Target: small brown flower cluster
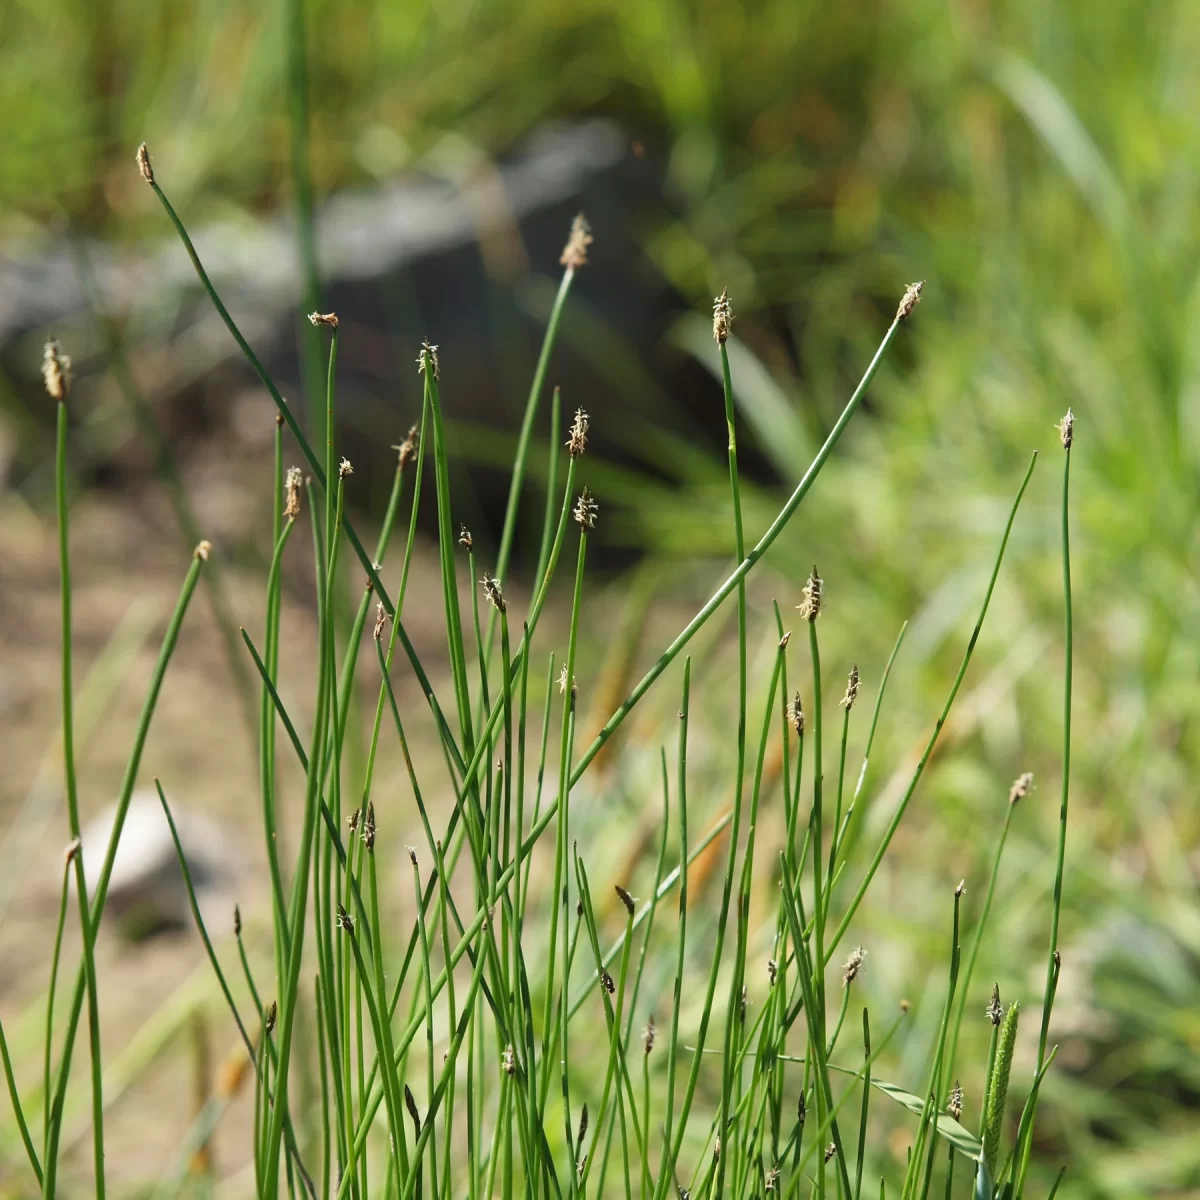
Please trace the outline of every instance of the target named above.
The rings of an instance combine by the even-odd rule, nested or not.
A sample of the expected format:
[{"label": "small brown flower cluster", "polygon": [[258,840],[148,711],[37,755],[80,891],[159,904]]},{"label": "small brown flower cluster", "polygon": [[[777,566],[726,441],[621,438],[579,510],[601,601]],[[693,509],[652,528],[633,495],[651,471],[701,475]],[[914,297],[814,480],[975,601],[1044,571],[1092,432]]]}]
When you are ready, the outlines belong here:
[{"label": "small brown flower cluster", "polygon": [[896,320],[903,322],[910,316],[920,300],[925,281],[921,280],[910,284],[907,288],[898,307]]},{"label": "small brown flower cluster", "polygon": [[723,290],[721,294],[714,299],[713,306],[713,337],[719,344],[724,345],[728,338],[734,318],[730,298],[727,290]]},{"label": "small brown flower cluster", "polygon": [[598,506],[585,486],[580,494],[574,509],[573,516],[582,529],[593,529],[598,512]]},{"label": "small brown flower cluster", "polygon": [[300,514],[300,489],[302,481],[302,473],[299,467],[293,466],[287,470],[285,485],[285,499],[283,513],[284,519],[293,520]]},{"label": "small brown flower cluster", "polygon": [[579,213],[573,220],[568,239],[560,257],[560,264],[570,271],[575,271],[588,263],[588,247],[594,242],[590,225],[583,213]]},{"label": "small brown flower cluster", "polygon": [[848,712],[852,709],[857,698],[860,684],[859,666],[855,662],[849,675],[846,692],[840,704]]},{"label": "small brown flower cluster", "polygon": [[1014,804],[1028,796],[1033,786],[1034,778],[1032,772],[1024,772],[1015,780],[1010,789],[1009,796],[1009,803]]},{"label": "small brown flower cluster", "polygon": [[336,313],[324,313],[314,312],[309,314],[309,320],[314,326],[325,325],[337,331],[339,327],[339,319]]},{"label": "small brown flower cluster", "polygon": [[589,418],[587,412],[581,408],[578,408],[569,431],[569,439],[566,444],[571,458],[577,458],[581,456],[586,448],[589,425]]},{"label": "small brown flower cluster", "polygon": [[849,986],[857,977],[861,969],[866,953],[861,945],[853,950],[843,969],[843,986]]},{"label": "small brown flower cluster", "polygon": [[803,602],[796,607],[800,612],[802,617],[811,623],[816,621],[821,612],[823,603],[823,581],[819,575],[816,564],[813,569],[803,590]]},{"label": "small brown flower cluster", "polygon": [[419,433],[418,426],[414,424],[409,429],[404,441],[397,446],[391,447],[399,452],[399,468],[402,472],[415,456],[419,447]]},{"label": "small brown flower cluster", "polygon": [[485,571],[481,583],[487,599],[498,612],[502,613],[506,612],[506,603],[501,590],[500,581]]},{"label": "small brown flower cluster", "polygon": [[1058,428],[1060,436],[1060,440],[1064,450],[1070,450],[1073,442],[1073,433],[1074,417],[1073,412],[1069,407],[1067,412],[1058,424]]},{"label": "small brown flower cluster", "polygon": [[431,370],[432,377],[435,381],[440,379],[440,366],[438,356],[438,345],[430,344],[427,339],[422,342],[421,351],[417,360],[419,374],[424,374],[428,365]]},{"label": "small brown flower cluster", "polygon": [[62,352],[58,342],[52,339],[45,344],[42,372],[47,392],[51,398],[59,402],[65,401],[70,389],[71,375],[70,377],[71,359]]}]

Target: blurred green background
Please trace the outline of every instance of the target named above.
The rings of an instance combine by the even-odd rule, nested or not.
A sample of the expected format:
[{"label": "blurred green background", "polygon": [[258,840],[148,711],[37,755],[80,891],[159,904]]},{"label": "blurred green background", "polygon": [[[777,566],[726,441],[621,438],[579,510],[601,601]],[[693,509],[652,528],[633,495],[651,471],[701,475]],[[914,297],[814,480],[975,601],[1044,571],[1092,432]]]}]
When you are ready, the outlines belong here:
[{"label": "blurred green background", "polygon": [[[854,4],[556,0],[385,4],[344,0],[304,5],[313,202],[414,177],[461,185],[512,159],[547,123],[605,118],[621,136],[620,160],[581,190],[597,239],[564,325],[564,403],[586,391],[607,466],[595,468],[611,567],[649,562],[655,589],[685,606],[715,579],[731,548],[709,304],[723,286],[735,297],[734,375],[754,481],[747,498],[747,530],[757,537],[829,428],[910,279],[927,279],[924,301],[837,454],[753,590],[754,616],[765,631],[773,594],[791,606],[814,557],[828,581],[830,661],[859,660],[872,687],[901,622],[912,617],[880,760],[899,766],[932,717],[958,662],[1009,502],[1031,451],[1042,454],[958,717],[894,849],[893,912],[878,898],[863,908],[892,967],[871,986],[917,992],[941,948],[946,889],[966,875],[978,902],[1011,778],[1031,768],[1042,783],[1016,821],[993,939],[976,976],[981,1010],[993,977],[1033,1008],[1051,883],[1061,736],[1061,588],[1057,565],[1058,417],[1075,408],[1076,744],[1058,1038],[1066,1046],[1045,1089],[1039,1155],[1047,1179],[1067,1161],[1063,1195],[1186,1195],[1200,1190],[1200,983],[1196,779],[1200,745],[1200,541],[1200,6],[1189,0],[867,0]],[[169,232],[131,163],[142,138],[184,221],[246,233],[295,212],[287,8],[280,3],[12,0],[0,10],[0,274],[12,300],[27,265],[53,256],[68,237],[132,257],[168,246]],[[47,320],[12,317],[1,349],[0,472],[22,505],[46,502],[49,426],[35,380]],[[487,471],[507,454],[537,334],[488,325],[500,374],[455,427],[483,527],[496,531]],[[543,230],[516,221],[508,250],[467,249],[483,293],[523,312],[536,332],[574,197],[558,198]],[[184,304],[149,277],[115,316],[159,421],[182,464],[211,428],[180,427],[172,389],[152,385]],[[415,347],[429,327],[419,260],[383,325],[401,348],[363,392],[362,430],[388,413],[387,442],[398,441],[416,400]],[[81,478],[117,494],[149,462],[136,422],[115,402],[82,418]],[[70,304],[93,394],[103,394],[111,357]],[[298,381],[304,339],[279,351]],[[201,359],[194,375],[230,379],[220,360]]]}]

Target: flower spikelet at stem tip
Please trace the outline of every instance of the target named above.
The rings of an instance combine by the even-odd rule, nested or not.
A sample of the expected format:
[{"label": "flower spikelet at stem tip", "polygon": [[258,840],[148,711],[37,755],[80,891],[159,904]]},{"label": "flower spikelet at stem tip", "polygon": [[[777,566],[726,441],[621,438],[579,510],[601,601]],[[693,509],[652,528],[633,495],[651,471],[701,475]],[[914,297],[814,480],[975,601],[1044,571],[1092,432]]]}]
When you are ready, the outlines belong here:
[{"label": "flower spikelet at stem tip", "polygon": [[387,617],[382,601],[377,601],[376,614],[374,628],[373,632],[374,638],[377,642],[381,640],[385,628]]},{"label": "flower spikelet at stem tip", "polygon": [[299,467],[293,466],[288,468],[285,483],[285,500],[283,515],[285,519],[294,520],[300,514],[300,490],[302,482],[302,473]]},{"label": "flower spikelet at stem tip", "polygon": [[586,448],[589,425],[589,416],[583,408],[577,408],[573,422],[570,428],[567,445],[571,458],[579,458]]},{"label": "flower spikelet at stem tip", "polygon": [[734,318],[730,298],[726,288],[720,295],[714,298],[713,307],[713,335],[715,340],[722,345],[727,341]]},{"label": "flower spikelet at stem tip", "polygon": [[498,612],[502,613],[506,612],[506,603],[502,593],[500,581],[485,571],[481,583],[487,599]]},{"label": "flower spikelet at stem tip", "polygon": [[433,379],[436,380],[440,379],[440,366],[438,356],[438,345],[429,343],[427,339],[422,342],[421,350],[417,360],[419,374],[425,374],[427,364],[431,367]]},{"label": "flower spikelet at stem tip", "polygon": [[805,726],[805,719],[800,692],[797,690],[792,702],[788,707],[787,717],[799,737],[803,737]]},{"label": "flower spikelet at stem tip", "polygon": [[843,986],[849,986],[857,977],[861,969],[866,953],[862,946],[858,946],[853,950],[846,963],[843,970]]},{"label": "flower spikelet at stem tip", "polygon": [[583,213],[579,213],[573,220],[567,242],[560,257],[560,265],[573,272],[588,263],[588,248],[593,242],[590,225]]},{"label": "flower spikelet at stem tip", "polygon": [[71,377],[70,373],[71,361],[62,351],[56,339],[45,342],[42,370],[46,390],[50,397],[59,402],[65,401],[70,389]]},{"label": "flower spikelet at stem tip", "polygon": [[1009,804],[1015,804],[1027,796],[1032,789],[1034,778],[1032,772],[1024,772],[1015,780],[1010,789],[1009,796]]},{"label": "flower spikelet at stem tip", "polygon": [[155,181],[153,171],[150,162],[147,146],[143,141],[139,146],[136,153],[136,159],[139,170],[145,182],[153,187]]},{"label": "flower spikelet at stem tip", "polygon": [[419,446],[419,433],[418,426],[414,424],[409,429],[403,442],[398,445],[393,445],[391,448],[397,451],[399,456],[398,469],[403,471],[415,455]]},{"label": "flower spikelet at stem tip", "polygon": [[960,1118],[963,1110],[964,1096],[963,1090],[960,1083],[956,1080],[948,1098],[947,1109],[950,1116],[956,1120]]},{"label": "flower spikelet at stem tip", "polygon": [[897,321],[905,321],[910,316],[920,300],[925,281],[921,280],[909,284],[899,304],[896,316]]},{"label": "flower spikelet at stem tip", "polygon": [[580,494],[574,509],[574,518],[581,528],[588,530],[593,529],[598,512],[598,506],[585,486]]},{"label": "flower spikelet at stem tip", "polygon": [[339,465],[339,478],[343,479],[353,474],[353,469],[352,465],[348,459],[342,458]]},{"label": "flower spikelet at stem tip", "polygon": [[855,662],[849,675],[845,694],[840,704],[848,712],[852,709],[857,698],[860,684],[859,666]]},{"label": "flower spikelet at stem tip", "polygon": [[466,550],[471,551],[473,547],[473,538],[471,532],[464,526],[460,526],[460,533],[458,539],[458,545]]},{"label": "flower spikelet at stem tip", "polygon": [[823,581],[819,574],[815,564],[803,590],[803,601],[797,607],[803,618],[811,623],[816,621],[821,612],[823,603]]},{"label": "flower spikelet at stem tip", "polygon": [[212,550],[212,543],[208,540],[202,540],[197,545],[194,551],[194,557],[202,561],[207,561]]},{"label": "flower spikelet at stem tip", "polygon": [[308,318],[314,326],[325,325],[330,327],[336,331],[339,327],[339,319],[336,313],[327,313],[311,312]]},{"label": "flower spikelet at stem tip", "polygon": [[1073,442],[1073,433],[1074,417],[1073,412],[1069,407],[1066,413],[1057,426],[1059,433],[1062,446],[1065,450],[1070,450]]}]

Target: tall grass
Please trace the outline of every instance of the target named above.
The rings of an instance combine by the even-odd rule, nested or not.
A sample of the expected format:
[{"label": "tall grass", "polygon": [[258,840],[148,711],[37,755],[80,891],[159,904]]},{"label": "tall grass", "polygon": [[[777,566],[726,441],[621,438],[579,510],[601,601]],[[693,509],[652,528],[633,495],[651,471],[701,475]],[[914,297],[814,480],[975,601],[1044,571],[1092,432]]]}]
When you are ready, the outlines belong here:
[{"label": "tall grass", "polygon": [[[138,161],[222,318],[275,401],[311,477],[306,514],[299,470],[285,474],[282,423],[272,473],[275,549],[266,586],[264,652],[243,634],[261,689],[259,780],[268,872],[273,955],[269,976],[247,958],[237,917],[237,950],[255,1012],[241,1013],[175,838],[193,914],[254,1079],[254,1119],[244,1138],[257,1196],[390,1197],[529,1195],[534,1197],[831,1195],[859,1200],[868,1166],[905,1197],[928,1197],[942,1171],[949,1196],[956,1154],[972,1160],[960,1187],[1021,1197],[1028,1183],[1037,1088],[1053,1058],[1047,1035],[1058,972],[1057,935],[1065,841],[1060,841],[1038,1067],[1006,1172],[997,1168],[1012,1061],[1012,1036],[962,1073],[988,1077],[987,1138],[964,1127],[957,1075],[962,884],[954,891],[943,1011],[914,1093],[871,1072],[904,1024],[904,1012],[874,1023],[862,1007],[862,1052],[849,1044],[865,964],[861,946],[832,968],[928,765],[970,664],[1034,461],[1017,488],[959,671],[878,848],[860,865],[849,832],[868,768],[843,807],[850,716],[864,677],[852,669],[828,788],[819,625],[847,619],[815,567],[797,607],[807,638],[793,640],[777,606],[773,628],[752,628],[746,580],[796,513],[859,407],[884,356],[919,303],[921,284],[908,288],[859,384],[790,497],[747,551],[738,474],[736,383],[729,365],[732,308],[726,292],[714,304],[714,333],[726,397],[729,479],[736,560],[726,578],[586,744],[579,737],[588,629],[604,620],[588,568],[588,545],[605,514],[587,487],[589,415],[577,411],[564,447],[554,397],[550,478],[538,575],[523,618],[455,519],[446,413],[453,403],[453,354],[424,341],[417,357],[424,392],[420,420],[403,444],[378,548],[369,557],[346,514],[355,474],[337,446],[338,317],[314,312],[309,319],[327,341],[323,447],[308,441],[207,276],[142,147]],[[93,950],[118,840],[159,687],[209,547],[201,542],[187,575],[138,731],[107,857],[90,899],[75,854],[83,952],[55,1070],[46,1067],[46,1111],[39,1147],[3,1043],[9,1089],[30,1168],[44,1196],[56,1195],[62,1175],[61,1117],[85,995],[90,1007],[95,1191],[104,1193],[103,1099]],[[650,895],[636,900],[625,877],[597,889],[619,847],[596,843],[593,806],[607,802],[596,756],[665,673],[681,691],[678,725],[660,749],[662,812]],[[736,591],[737,678],[727,742],[707,751],[701,780],[688,758],[692,700],[700,667],[682,652]],[[316,614],[315,679],[303,721],[280,692],[280,563],[295,527],[311,523]],[[403,629],[414,534],[432,468],[445,644],[445,663],[428,670]],[[564,277],[527,403],[498,563],[507,564],[524,472],[569,283],[587,263],[591,234],[578,219],[563,254]],[[420,778],[404,725],[413,717],[396,685],[395,645],[401,644],[431,715],[445,776]],[[401,854],[393,833],[411,820],[375,777],[376,749],[393,731],[403,754],[409,801],[425,841]],[[278,754],[294,756],[304,776],[302,817],[289,858],[278,853]],[[64,692],[69,730],[70,663],[64,387],[58,469],[63,556]],[[377,693],[369,749],[361,768],[346,751],[353,691],[366,681]],[[564,555],[573,566],[564,645],[551,654],[541,622]],[[909,1149],[898,1171],[868,1104],[872,1089],[893,1102]],[[369,578],[347,642],[340,637],[341,576],[353,556]],[[393,599],[382,576],[391,533],[406,499],[410,518]],[[529,697],[529,674],[548,662],[542,720]],[[376,599],[375,655],[360,656],[371,598]],[[709,871],[722,879],[715,917],[703,903]],[[655,916],[674,891],[679,907],[674,929]],[[891,659],[879,686],[866,755],[881,711]],[[770,669],[751,672],[751,654],[765,647]],[[470,574],[470,618],[463,613],[463,562]],[[1070,624],[1065,477],[1063,547]],[[170,786],[158,788],[173,833]],[[294,1080],[315,1071],[311,1098]],[[1066,839],[1066,755],[1060,838]],[[393,876],[412,900],[394,903]],[[55,1003],[58,949],[47,1004]],[[763,878],[776,895],[762,906]]]}]

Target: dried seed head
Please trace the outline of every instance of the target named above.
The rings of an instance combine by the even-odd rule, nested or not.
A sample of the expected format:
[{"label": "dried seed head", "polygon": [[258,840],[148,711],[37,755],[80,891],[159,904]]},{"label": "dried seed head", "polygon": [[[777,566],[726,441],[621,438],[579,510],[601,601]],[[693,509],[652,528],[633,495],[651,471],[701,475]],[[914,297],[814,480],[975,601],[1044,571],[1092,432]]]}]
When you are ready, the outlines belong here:
[{"label": "dried seed head", "polygon": [[369,802],[362,823],[362,840],[367,851],[373,853],[376,836],[376,821],[373,803]]},{"label": "dried seed head", "polygon": [[812,623],[818,618],[821,612],[823,603],[823,581],[819,575],[816,564],[813,569],[803,590],[803,603],[797,607],[803,618]]},{"label": "dried seed head", "polygon": [[323,325],[328,326],[336,331],[339,327],[339,319],[335,313],[324,313],[313,312],[309,314],[309,321],[315,326]]},{"label": "dried seed head", "polygon": [[956,1120],[960,1118],[962,1113],[964,1098],[963,1090],[957,1079],[950,1093],[947,1105],[947,1110],[950,1116]]},{"label": "dried seed head", "polygon": [[778,1183],[780,1175],[780,1169],[777,1164],[766,1171],[764,1177],[764,1189],[769,1192],[778,1190]]},{"label": "dried seed head", "polygon": [[240,936],[242,931],[242,920],[239,906],[235,905],[233,919],[234,932],[236,937]]},{"label": "dried seed head", "polygon": [[300,514],[300,490],[302,482],[302,473],[299,467],[293,466],[287,470],[285,485],[285,491],[283,515],[285,519],[294,520]]},{"label": "dried seed head", "polygon": [[81,848],[81,838],[76,837],[64,848],[64,860],[67,865],[71,864]]},{"label": "dried seed head", "polygon": [[806,1103],[803,1091],[798,1097],[797,1108],[797,1122],[802,1128],[806,1119]]},{"label": "dried seed head", "polygon": [[598,506],[590,494],[589,490],[585,487],[580,494],[574,509],[573,516],[582,529],[594,529],[596,517],[598,513]]},{"label": "dried seed head", "polygon": [[419,433],[417,425],[411,425],[403,442],[392,448],[398,451],[399,458],[398,463],[399,470],[403,471],[408,464],[415,456],[419,446]]},{"label": "dried seed head", "polygon": [[909,317],[919,302],[925,281],[921,280],[908,285],[897,310],[896,321],[904,321]]},{"label": "dried seed head", "polygon": [[836,1153],[836,1144],[831,1141],[824,1151],[824,1162],[826,1163],[830,1162]]},{"label": "dried seed head", "polygon": [[353,934],[354,930],[354,922],[343,905],[338,903],[337,908],[336,923],[342,930],[349,934]]},{"label": "dried seed head", "polygon": [[197,545],[194,552],[194,557],[202,561],[207,561],[212,550],[212,543],[208,540],[201,540]]},{"label": "dried seed head", "polygon": [[615,984],[611,975],[606,969],[601,968],[601,982],[606,992],[610,995],[614,994],[615,990]]},{"label": "dried seed head", "polygon": [[264,1030],[267,1036],[271,1035],[276,1023],[278,1010],[276,1001],[272,1001],[266,1009],[264,1013]]},{"label": "dried seed head", "polygon": [[656,1035],[656,1028],[653,1015],[651,1014],[648,1019],[646,1027],[644,1031],[644,1051],[647,1056],[651,1053],[654,1047]]},{"label": "dried seed head", "polygon": [[847,986],[853,982],[860,972],[866,953],[861,944],[853,950],[843,968],[843,986]]},{"label": "dried seed head", "polygon": [[425,374],[427,363],[431,368],[433,380],[440,379],[440,368],[438,356],[438,345],[430,344],[427,339],[422,342],[421,350],[417,361],[420,374]]},{"label": "dried seed head", "polygon": [[718,343],[723,345],[728,339],[734,317],[727,289],[723,289],[722,293],[713,300],[713,336]]},{"label": "dried seed head", "polygon": [[1053,954],[1053,962],[1056,974],[1061,968],[1062,960],[1060,951],[1056,949]]},{"label": "dried seed head", "polygon": [[1058,424],[1060,439],[1062,445],[1065,450],[1070,450],[1073,440],[1073,431],[1074,419],[1073,412],[1069,407],[1067,412]]},{"label": "dried seed head", "polygon": [[583,213],[579,213],[573,220],[568,239],[559,261],[568,271],[574,271],[587,264],[588,260],[587,248],[593,243],[591,228]]},{"label": "dried seed head", "polygon": [[966,892],[965,878],[958,883],[955,889],[954,895],[956,899],[960,899]]},{"label": "dried seed head", "polygon": [[998,1027],[1001,1023],[1003,1016],[1003,1009],[1001,1001],[998,983],[995,983],[990,1001],[985,1011],[992,1024]]},{"label": "dried seed head", "polygon": [[408,844],[407,849],[412,865],[417,866],[418,864],[417,855],[415,847]]},{"label": "dried seed head", "polygon": [[513,1046],[509,1044],[504,1049],[501,1056],[501,1065],[506,1074],[511,1076],[515,1074],[516,1065]]},{"label": "dried seed head", "polygon": [[460,532],[458,540],[458,544],[465,549],[469,551],[473,550],[473,538],[471,532],[464,526],[460,526]]},{"label": "dried seed head", "polygon": [[1020,775],[1011,786],[1009,796],[1009,803],[1014,804],[1027,796],[1032,789],[1034,778],[1032,772],[1025,772]]},{"label": "dried seed head", "polygon": [[586,447],[590,421],[587,412],[581,408],[577,408],[574,419],[569,431],[569,439],[566,444],[571,458],[578,458],[583,454]]},{"label": "dried seed head", "polygon": [[506,612],[506,603],[502,593],[500,581],[485,571],[481,583],[487,599],[500,613]]},{"label": "dried seed head", "polygon": [[772,958],[767,960],[767,972],[770,985],[773,987],[777,979],[778,969],[778,964],[776,960]]},{"label": "dried seed head", "polygon": [[581,1150],[587,1132],[589,1120],[588,1108],[585,1102],[582,1108],[576,1141],[577,1148]]},{"label": "dried seed head", "polygon": [[629,915],[633,916],[635,905],[634,898],[625,888],[619,885],[614,885],[614,889]]},{"label": "dried seed head", "polygon": [[42,370],[46,391],[53,400],[60,402],[64,402],[70,390],[71,376],[71,359],[62,352],[57,340],[52,339],[45,343]]},{"label": "dried seed head", "polygon": [[343,479],[353,474],[353,467],[349,460],[343,457],[340,462],[339,467],[339,478]]},{"label": "dried seed head", "polygon": [[357,831],[361,814],[361,809],[357,808],[347,817],[347,827],[351,835]]},{"label": "dried seed head", "polygon": [[849,675],[845,694],[840,705],[848,711],[852,709],[858,694],[860,682],[859,666],[855,662]]},{"label": "dried seed head", "polygon": [[139,170],[144,180],[148,184],[153,185],[155,181],[150,161],[146,143],[142,142],[139,146],[136,153],[136,159]]},{"label": "dried seed head", "polygon": [[791,631],[786,631],[781,638],[779,642],[779,650],[785,650],[790,641]]},{"label": "dried seed head", "polygon": [[381,601],[377,601],[376,614],[373,633],[374,638],[377,642],[381,641],[387,619],[387,614]]},{"label": "dried seed head", "polygon": [[805,719],[800,692],[797,691],[791,704],[788,709],[788,718],[798,736],[803,737],[805,726]]},{"label": "dried seed head", "polygon": [[[583,905],[582,900],[577,902],[576,911],[577,918],[582,918],[583,914]],[[564,887],[564,902],[566,893]]]},{"label": "dried seed head", "polygon": [[404,1090],[404,1099],[407,1110],[413,1122],[415,1132],[419,1137],[420,1133],[420,1119],[418,1110],[415,1099],[410,1087],[406,1084]]}]

